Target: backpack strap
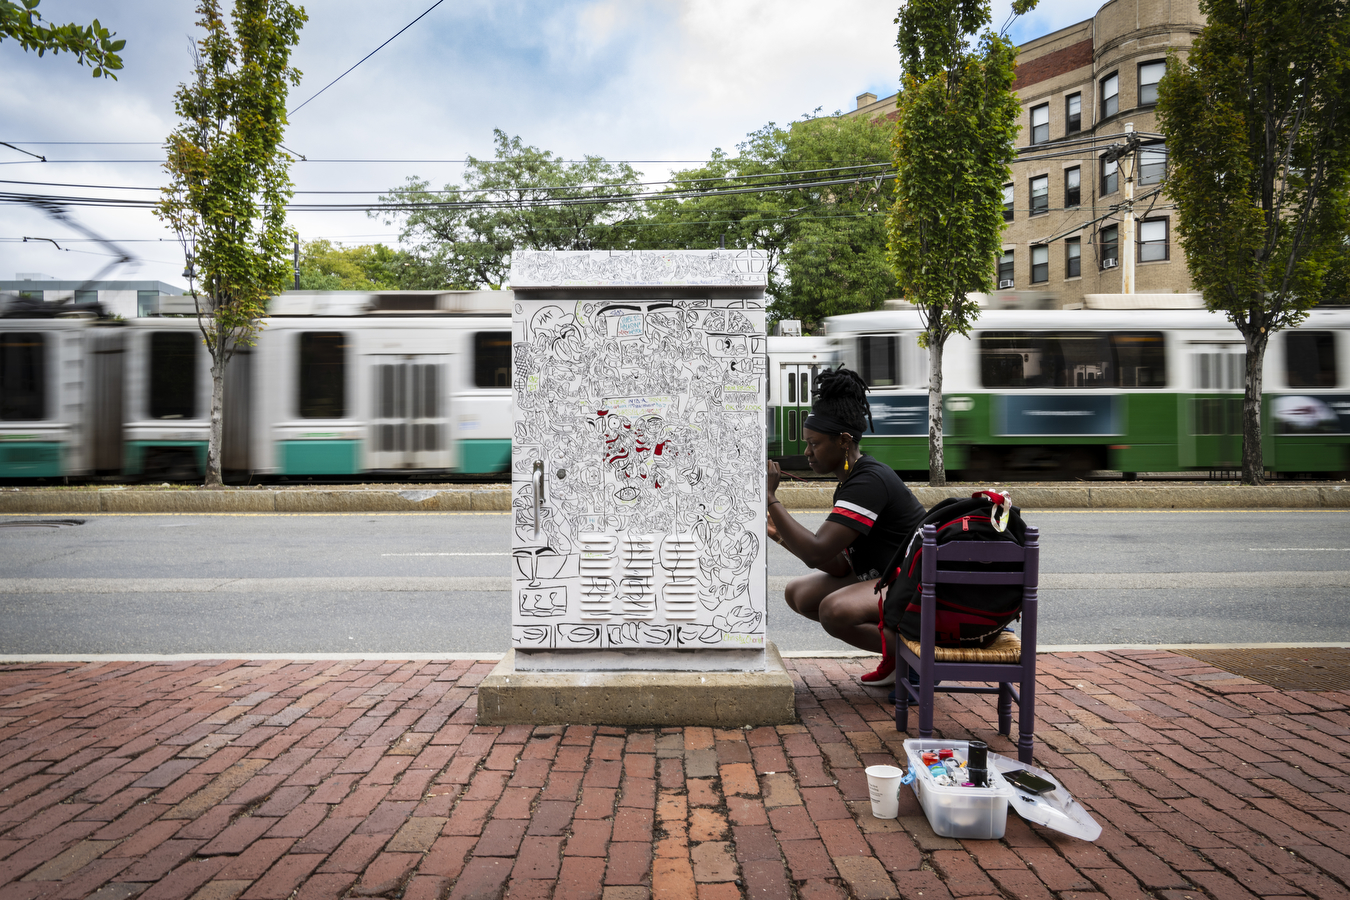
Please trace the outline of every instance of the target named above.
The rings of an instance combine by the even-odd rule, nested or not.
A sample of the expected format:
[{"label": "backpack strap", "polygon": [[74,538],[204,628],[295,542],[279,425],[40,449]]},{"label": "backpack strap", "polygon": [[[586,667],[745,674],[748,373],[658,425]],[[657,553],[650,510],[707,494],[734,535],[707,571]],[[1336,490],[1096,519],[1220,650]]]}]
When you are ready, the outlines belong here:
[{"label": "backpack strap", "polygon": [[991,502],[994,508],[991,518],[991,523],[996,531],[1001,533],[1005,531],[1007,527],[1012,508],[1011,496],[1007,491],[1001,492],[990,490],[974,492],[971,498],[978,499],[985,499]]}]

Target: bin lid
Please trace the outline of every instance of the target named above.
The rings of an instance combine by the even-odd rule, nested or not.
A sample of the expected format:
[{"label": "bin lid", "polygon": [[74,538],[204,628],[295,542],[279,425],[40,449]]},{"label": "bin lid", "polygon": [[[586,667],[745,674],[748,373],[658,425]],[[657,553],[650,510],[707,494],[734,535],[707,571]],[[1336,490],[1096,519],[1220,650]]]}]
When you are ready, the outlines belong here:
[{"label": "bin lid", "polygon": [[1046,771],[1012,758],[990,751],[988,755],[990,765],[1002,774],[1017,770],[1024,770],[1048,780],[1057,786],[1055,790],[1041,795],[1032,794],[1012,784],[1013,796],[1008,806],[1023,818],[1073,837],[1092,842],[1101,834],[1101,827],[1080,804],[1076,802],[1063,784]]}]

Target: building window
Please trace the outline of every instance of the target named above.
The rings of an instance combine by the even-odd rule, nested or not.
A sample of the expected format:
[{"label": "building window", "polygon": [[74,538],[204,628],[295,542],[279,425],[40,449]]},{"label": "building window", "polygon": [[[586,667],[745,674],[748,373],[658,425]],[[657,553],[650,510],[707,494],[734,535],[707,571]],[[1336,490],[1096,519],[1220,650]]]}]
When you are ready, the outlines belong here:
[{"label": "building window", "polygon": [[40,333],[11,332],[0,335],[0,421],[33,421],[45,419],[45,336]]},{"label": "building window", "polygon": [[1070,208],[1079,206],[1081,202],[1081,167],[1073,167],[1065,170],[1065,207]]},{"label": "building window", "polygon": [[1100,244],[1100,258],[1102,268],[1111,268],[1117,264],[1118,256],[1118,225],[1113,224],[1102,228],[1099,232]]},{"label": "building window", "polygon": [[1288,386],[1292,388],[1331,388],[1337,386],[1337,378],[1334,333],[1329,331],[1291,331],[1285,337],[1286,376]]},{"label": "building window", "polygon": [[1011,289],[1014,285],[1014,251],[1008,250],[1003,253],[998,264],[998,285],[999,289]]},{"label": "building window", "polygon": [[1030,180],[1031,192],[1031,215],[1036,215],[1048,212],[1048,175],[1035,177]]},{"label": "building window", "polygon": [[76,290],[73,297],[75,305],[92,305],[98,303],[98,290]]},{"label": "building window", "polygon": [[1118,188],[1118,161],[1110,158],[1110,160],[1103,158],[1101,166],[1101,192],[1103,195],[1114,193]]},{"label": "building window", "polygon": [[1156,104],[1158,99],[1158,84],[1165,71],[1165,61],[1158,60],[1140,64],[1138,68],[1138,77],[1139,81],[1137,105],[1142,106]]},{"label": "building window", "polygon": [[1119,85],[1118,74],[1113,73],[1100,80],[1102,101],[1101,106],[1102,111],[1101,118],[1105,119],[1116,114],[1119,109],[1118,97]]},{"label": "building window", "polygon": [[1006,184],[1003,188],[1003,213],[1005,222],[1013,221],[1014,217],[1014,185],[1010,184]]},{"label": "building window", "polygon": [[1081,131],[1081,93],[1074,93],[1067,96],[1066,101],[1066,134],[1073,134]]},{"label": "building window", "polygon": [[1165,218],[1143,220],[1139,223],[1138,252],[1138,258],[1140,262],[1168,260],[1169,256],[1169,220]]},{"label": "building window", "polygon": [[347,347],[346,336],[340,332],[302,332],[299,336],[298,380],[299,414],[301,418],[340,418],[345,416],[345,351]]},{"label": "building window", "polygon": [[474,334],[474,362],[475,386],[481,388],[505,388],[511,386],[511,368],[512,356],[511,333],[507,331],[496,331],[492,332],[479,332]]},{"label": "building window", "polygon": [[165,332],[150,334],[149,385],[149,410],[151,419],[191,419],[196,417],[197,373],[197,352],[202,338],[194,332]]},{"label": "building window", "polygon": [[1143,185],[1158,184],[1162,182],[1166,171],[1167,159],[1167,151],[1164,144],[1155,144],[1141,148],[1139,152],[1139,167],[1138,184]]},{"label": "building window", "polygon": [[1078,237],[1066,239],[1065,246],[1066,250],[1065,273],[1066,278],[1081,277],[1081,241]]},{"label": "building window", "polygon": [[1034,106],[1030,111],[1031,131],[1031,144],[1037,144],[1049,142],[1049,103]]},{"label": "building window", "polygon": [[137,317],[144,317],[157,314],[159,310],[159,298],[160,294],[158,290],[137,290]]},{"label": "building window", "polygon": [[1049,277],[1049,248],[1045,244],[1031,247],[1031,280],[1033,284],[1047,282]]},{"label": "building window", "polygon": [[[898,385],[898,338],[891,336],[863,336],[858,339],[858,345],[861,377],[869,387],[884,387]],[[808,403],[809,394],[803,391],[803,404]]]}]

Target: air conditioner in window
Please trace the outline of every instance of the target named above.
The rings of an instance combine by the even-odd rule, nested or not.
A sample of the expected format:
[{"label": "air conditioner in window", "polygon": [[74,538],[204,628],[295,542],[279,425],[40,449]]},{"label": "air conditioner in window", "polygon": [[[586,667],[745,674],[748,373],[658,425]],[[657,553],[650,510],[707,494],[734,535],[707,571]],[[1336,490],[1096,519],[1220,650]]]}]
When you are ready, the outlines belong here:
[{"label": "air conditioner in window", "polygon": [[1102,268],[1104,269],[1115,268],[1117,265],[1117,260],[1112,258],[1107,258],[1102,260]]},{"label": "air conditioner in window", "polygon": [[1006,289],[1012,289],[1014,286],[1014,280],[1000,280],[998,286],[999,290]]}]

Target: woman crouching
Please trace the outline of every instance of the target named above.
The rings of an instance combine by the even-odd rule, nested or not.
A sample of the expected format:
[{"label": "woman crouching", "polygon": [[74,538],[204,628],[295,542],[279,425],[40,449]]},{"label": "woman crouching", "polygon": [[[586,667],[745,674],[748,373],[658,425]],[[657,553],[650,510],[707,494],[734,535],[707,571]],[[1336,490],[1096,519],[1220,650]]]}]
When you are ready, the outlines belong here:
[{"label": "woman crouching", "polygon": [[813,472],[834,475],[839,481],[829,515],[815,534],[794,519],[776,497],[782,471],[774,461],[767,462],[767,535],[817,571],[791,580],[785,589],[786,604],[796,612],[821,623],[827,633],[855,647],[884,655],[879,668],[861,678],[864,684],[882,686],[894,683],[894,648],[885,646],[879,627],[878,602],[873,585],[899,546],[906,542],[927,512],[893,469],[860,452],[859,439],[872,424],[866,384],[856,373],[843,367],[824,371],[816,378],[811,412],[804,422],[805,456]]}]

